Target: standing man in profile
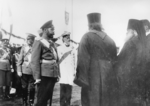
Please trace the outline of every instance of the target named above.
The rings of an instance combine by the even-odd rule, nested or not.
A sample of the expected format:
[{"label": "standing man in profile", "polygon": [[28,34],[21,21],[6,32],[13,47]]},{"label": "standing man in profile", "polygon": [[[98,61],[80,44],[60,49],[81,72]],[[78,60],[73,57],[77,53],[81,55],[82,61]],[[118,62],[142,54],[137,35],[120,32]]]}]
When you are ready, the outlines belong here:
[{"label": "standing man in profile", "polygon": [[146,82],[145,85],[146,83],[145,87],[146,95],[145,96],[147,104],[150,100],[150,83],[149,85],[150,81],[150,76],[149,78],[150,72],[150,24],[149,20],[145,19],[144,19],[142,20],[141,20],[144,26],[144,27],[146,34],[146,72],[148,72],[147,77],[146,79],[148,79],[144,82]]},{"label": "standing man in profile", "polygon": [[[22,47],[19,57],[17,65],[17,72],[19,77],[21,77],[22,92],[23,106],[28,106],[28,102],[30,106],[32,106],[34,101],[34,97],[35,91],[34,83],[35,81],[32,75],[32,71],[30,66],[31,56],[32,47],[34,40],[36,36],[32,34],[28,33],[30,34],[27,34],[27,43],[26,45]],[[28,86],[29,88],[29,95],[28,94]],[[28,99],[28,95],[29,97],[29,101]]]},{"label": "standing man in profile", "polygon": [[78,51],[77,64],[77,72],[76,77],[74,81],[76,84],[82,87],[81,92],[81,98],[82,106],[118,106],[117,103],[118,99],[116,95],[118,91],[117,88],[118,85],[116,76],[112,66],[115,59],[117,55],[117,51],[115,43],[103,30],[101,26],[101,14],[99,13],[91,13],[87,15],[88,19],[89,32],[88,32],[83,36],[79,45]]},{"label": "standing man in profile", "polygon": [[60,60],[59,63],[60,61],[60,69],[61,77],[59,81],[60,85],[60,106],[70,106],[71,100],[72,91],[72,87],[74,84],[73,82],[75,74],[75,70],[74,66],[75,66],[74,62],[74,58],[73,57],[75,53],[72,45],[74,44],[70,41],[70,32],[65,31],[62,35],[62,39],[63,43],[62,45],[58,47],[58,52]]},{"label": "standing man in profile", "polygon": [[33,45],[33,47],[31,59],[31,65],[36,86],[37,86],[37,92],[35,101],[34,105],[37,106],[47,106],[47,103],[49,99],[50,101],[50,106],[51,106],[53,93],[53,89],[56,82],[60,76],[59,67],[57,63],[58,63],[58,58],[57,51],[56,47],[54,43],[51,39],[53,38],[54,32],[54,27],[52,23],[52,20],[51,20],[47,22],[41,27],[41,28],[43,32],[42,33],[41,37],[38,39],[36,39]]}]

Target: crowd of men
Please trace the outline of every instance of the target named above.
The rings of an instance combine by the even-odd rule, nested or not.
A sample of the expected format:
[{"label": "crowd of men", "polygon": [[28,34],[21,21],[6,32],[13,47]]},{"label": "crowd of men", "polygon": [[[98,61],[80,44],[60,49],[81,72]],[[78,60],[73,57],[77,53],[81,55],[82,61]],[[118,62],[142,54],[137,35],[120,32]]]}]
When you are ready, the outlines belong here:
[{"label": "crowd of men", "polygon": [[[0,62],[0,99],[3,100],[9,100],[12,98],[21,97],[23,102],[22,101],[23,106],[46,106],[48,101],[49,101],[50,106],[51,106],[52,102],[53,90],[55,83],[59,81],[60,85],[60,105],[64,106],[69,105],[70,105],[72,90],[73,80],[75,76],[75,53],[77,52],[77,43],[70,39],[70,35],[71,33],[66,31],[61,35],[63,44],[61,45],[54,42],[58,40],[58,38],[53,38],[54,32],[54,27],[52,23],[52,20],[51,20],[47,22],[41,27],[42,32],[39,33],[39,37],[37,37],[31,33],[27,33],[26,42],[27,43],[22,46],[16,47],[13,43],[12,47],[9,43],[9,39],[3,39],[2,38],[1,43],[2,41],[0,51],[1,55]],[[74,47],[73,48],[74,43],[76,46]],[[61,73],[61,77],[60,79],[60,75]],[[60,70],[61,67],[61,72]]]},{"label": "crowd of men", "polygon": [[[82,106],[147,106],[150,101],[150,42],[150,23],[147,19],[141,20],[133,19],[129,19],[125,44],[119,54],[117,56],[117,48],[115,43],[103,30],[101,23],[101,13],[91,13],[87,15],[88,21],[89,31],[83,35],[79,45],[73,47],[73,42],[70,38],[71,33],[66,31],[61,35],[63,43],[64,44],[60,45],[56,44],[56,40],[53,35],[55,34],[55,28],[51,20],[42,25],[40,29],[39,37],[37,37],[31,33],[27,33],[26,44],[19,48],[15,49],[9,45],[9,39],[1,39],[2,42],[0,50],[0,95],[2,100],[10,98],[10,93],[13,92],[11,88],[15,91],[16,96],[21,96],[23,103],[22,101],[23,106],[47,106],[47,104],[52,105],[53,90],[56,82],[60,82],[60,106],[70,106],[71,104],[72,88],[74,83],[81,87],[81,102]],[[77,59],[77,65],[75,68],[76,61]]]}]

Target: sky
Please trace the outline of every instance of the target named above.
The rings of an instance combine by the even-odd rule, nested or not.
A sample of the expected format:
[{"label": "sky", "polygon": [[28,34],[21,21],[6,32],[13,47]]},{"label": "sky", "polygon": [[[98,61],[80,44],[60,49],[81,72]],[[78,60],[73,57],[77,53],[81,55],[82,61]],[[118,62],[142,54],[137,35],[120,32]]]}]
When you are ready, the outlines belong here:
[{"label": "sky", "polygon": [[[88,30],[88,26],[87,15],[88,13],[97,12],[101,13],[101,23],[103,27],[105,32],[116,42],[116,45],[120,47],[120,46],[124,44],[124,40],[126,35],[128,20],[132,18],[133,19],[146,19],[150,20],[150,10],[149,3],[150,5],[150,0],[0,0],[0,8],[1,10],[0,21],[3,24],[0,26],[8,31],[10,30],[10,23],[13,23],[13,33],[19,36],[26,38],[26,33],[30,33],[34,34],[38,37],[38,31],[42,25],[46,22],[53,19],[53,23],[55,27],[55,37],[57,37],[61,35],[65,30],[71,32],[71,38],[75,41],[80,42],[80,41],[82,37]],[[66,10],[69,14],[69,25],[65,25],[65,12]],[[12,42],[21,43],[22,43],[22,41],[17,39],[12,39]],[[9,11],[8,13],[9,7],[12,15],[11,19],[9,16]]]}]

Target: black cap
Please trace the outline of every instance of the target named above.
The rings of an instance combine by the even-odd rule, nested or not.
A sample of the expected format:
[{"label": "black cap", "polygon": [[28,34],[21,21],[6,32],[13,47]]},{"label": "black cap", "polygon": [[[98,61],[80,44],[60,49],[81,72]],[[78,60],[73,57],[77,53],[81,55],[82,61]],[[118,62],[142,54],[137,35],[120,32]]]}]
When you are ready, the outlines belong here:
[{"label": "black cap", "polygon": [[150,28],[150,22],[146,19],[142,20],[141,20],[144,26],[148,26],[149,30]]},{"label": "black cap", "polygon": [[128,24],[128,25],[127,29],[131,29],[136,31],[137,33],[139,38],[142,39],[145,37],[145,33],[144,26],[142,22],[142,21],[135,19],[129,19]]},{"label": "black cap", "polygon": [[53,27],[52,20],[51,20],[47,22],[40,28],[43,30],[46,28],[50,28]]},{"label": "black cap", "polygon": [[88,21],[89,24],[96,23],[101,23],[101,14],[99,13],[90,13],[87,15]]},{"label": "black cap", "polygon": [[134,19],[129,19],[128,24],[128,25],[127,29],[131,29],[136,30],[139,25],[140,20]]}]

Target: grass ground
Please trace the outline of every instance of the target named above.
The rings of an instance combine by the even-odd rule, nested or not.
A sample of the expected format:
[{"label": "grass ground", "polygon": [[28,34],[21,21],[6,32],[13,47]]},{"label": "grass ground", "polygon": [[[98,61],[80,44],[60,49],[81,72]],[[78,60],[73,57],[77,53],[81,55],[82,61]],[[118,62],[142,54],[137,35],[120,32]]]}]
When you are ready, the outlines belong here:
[{"label": "grass ground", "polygon": [[[80,96],[80,91],[81,91],[80,87],[76,86],[73,86],[72,96],[71,105],[72,106],[80,106],[81,105]],[[13,98],[13,99],[2,101],[0,101],[0,106],[22,106],[22,103],[21,98]],[[58,83],[55,85],[53,96],[53,99],[52,106],[61,106],[59,105],[59,101],[60,97],[59,99],[60,95],[59,96],[60,92],[60,87]]]}]

